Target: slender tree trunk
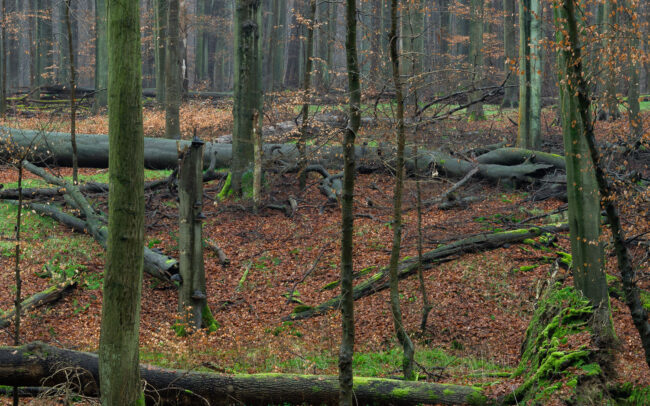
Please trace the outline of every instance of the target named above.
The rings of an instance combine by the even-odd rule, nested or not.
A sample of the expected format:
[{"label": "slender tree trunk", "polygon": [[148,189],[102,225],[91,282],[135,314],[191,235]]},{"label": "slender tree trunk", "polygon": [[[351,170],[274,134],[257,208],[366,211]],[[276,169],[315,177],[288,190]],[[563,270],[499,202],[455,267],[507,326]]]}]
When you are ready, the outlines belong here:
[{"label": "slender tree trunk", "polygon": [[35,45],[36,49],[35,58],[35,82],[37,86],[42,86],[53,83],[48,69],[53,65],[52,42],[51,0],[36,0],[35,18],[36,22],[36,34]]},{"label": "slender tree trunk", "polygon": [[395,169],[396,173],[396,180],[394,189],[393,232],[393,238],[389,269],[390,299],[391,309],[397,337],[404,350],[403,361],[403,372],[405,380],[414,380],[413,366],[414,346],[407,333],[403,323],[399,300],[398,267],[401,245],[402,218],[401,220],[404,171],[405,132],[404,111],[404,100],[400,75],[400,70],[397,35],[398,13],[398,0],[392,0],[391,9],[391,30],[389,35],[393,82],[395,87],[397,107],[397,152]]},{"label": "slender tree trunk", "polygon": [[298,147],[300,151],[301,159],[299,181],[299,187],[303,190],[306,186],[307,175],[305,171],[307,158],[305,148],[307,140],[308,123],[310,102],[311,84],[311,80],[313,61],[314,38],[316,5],[316,0],[309,0],[309,20],[307,23],[307,37],[305,61],[305,69],[303,83],[303,94],[304,100],[301,113],[302,121],[300,131],[301,132]]},{"label": "slender tree trunk", "polygon": [[166,138],[177,139],[181,139],[180,120],[180,107],[182,95],[182,71],[181,67],[182,59],[181,54],[180,21],[180,7],[179,0],[168,0],[167,38],[165,59],[165,134]]},{"label": "slender tree trunk", "polygon": [[198,27],[196,35],[195,58],[195,76],[196,82],[201,83],[208,77],[208,61],[209,63],[208,54],[209,56],[208,38],[206,30],[207,14],[208,7],[206,3],[209,0],[196,0],[196,17],[198,21]]},{"label": "slender tree trunk", "polygon": [[518,98],[516,85],[518,74],[510,69],[515,66],[517,58],[515,23],[516,9],[516,0],[503,0],[504,18],[504,47],[505,53],[504,74],[509,76],[506,82],[507,86],[505,90],[502,106],[508,108],[518,106]]},{"label": "slender tree trunk", "polygon": [[601,60],[601,67],[604,62],[605,75],[603,113],[602,118],[609,120],[617,120],[620,116],[620,112],[618,106],[618,100],[616,95],[617,83],[616,76],[617,72],[619,43],[616,37],[617,33],[618,5],[619,3],[612,0],[604,0],[602,7],[602,18],[601,25],[605,37],[603,42],[604,60]]},{"label": "slender tree trunk", "polygon": [[273,11],[272,16],[273,26],[271,30],[271,37],[270,41],[271,51],[271,60],[270,67],[271,71],[270,75],[272,82],[272,90],[279,90],[282,86],[284,74],[284,49],[286,29],[286,1],[278,0],[272,0],[272,7]]},{"label": "slender tree trunk", "polygon": [[143,267],[144,223],[144,146],[141,92],[141,60],[139,2],[128,0],[108,0],[108,22],[109,76],[108,90],[110,148],[109,155],[109,213],[108,238],[103,295],[102,319],[99,352],[99,369],[102,405],[143,405],[144,401],[139,372],[139,327],[141,291]]},{"label": "slender tree trunk", "polygon": [[517,147],[531,149],[539,149],[541,142],[541,127],[540,123],[541,109],[541,50],[540,43],[541,12],[539,0],[519,0],[520,14],[519,18],[520,30],[519,69],[519,122],[517,142]]},{"label": "slender tree trunk", "polygon": [[8,54],[7,50],[8,46],[6,24],[7,20],[6,15],[7,11],[6,0],[2,0],[1,6],[2,8],[2,14],[0,22],[0,118],[4,118],[6,111],[7,71],[7,60]]},{"label": "slender tree trunk", "polygon": [[[433,307],[430,303],[428,297],[423,272],[423,240],[422,213],[421,184],[419,177],[416,181],[417,216],[417,226],[418,232],[417,241],[418,267],[417,271],[423,305],[421,322],[420,327],[421,333],[425,334],[429,314]],[[418,154],[417,147],[414,147],[414,164],[417,169],[418,166]]]},{"label": "slender tree trunk", "polygon": [[[482,81],[483,73],[483,24],[484,0],[470,0],[470,14],[469,33],[470,37],[469,46],[469,63],[471,67],[472,77],[471,84],[472,88]],[[483,120],[485,117],[482,103],[474,103],[468,109],[468,113],[470,120]],[[479,95],[472,95],[473,99]]]},{"label": "slender tree trunk", "polygon": [[78,184],[78,165],[77,154],[76,131],[76,107],[75,102],[76,76],[74,50],[72,36],[72,24],[70,16],[71,0],[65,0],[66,10],[65,18],[66,22],[68,40],[69,60],[70,82],[70,129],[72,153],[72,174],[73,184]]},{"label": "slender tree trunk", "polygon": [[585,134],[592,127],[587,107],[587,114],[582,111],[585,107],[580,100],[580,91],[584,91],[576,81],[582,81],[580,46],[578,42],[573,0],[560,0],[560,7],[555,7],[555,20],[557,28],[557,40],[560,51],[558,54],[559,78],[561,85],[560,93],[567,179],[567,193],[569,205],[569,218],[574,284],[594,306],[594,316],[593,329],[606,346],[612,345],[614,339],[606,277],[604,270],[603,246],[601,241],[600,198],[594,163],[590,157],[589,148]]},{"label": "slender tree trunk", "polygon": [[261,14],[262,6],[260,0],[237,0],[235,12],[235,39],[234,43],[235,63],[234,103],[233,112],[234,120],[233,143],[233,156],[231,168],[232,176],[231,187],[236,195],[242,195],[242,177],[245,171],[250,170],[253,162],[253,117],[257,114],[258,119],[262,120],[262,112],[261,51],[260,43],[262,18]]},{"label": "slender tree trunk", "polygon": [[342,221],[341,267],[342,325],[342,338],[339,356],[339,378],[340,392],[339,405],[344,406],[353,406],[353,377],[352,362],[354,350],[354,308],[353,285],[353,215],[355,168],[355,159],[354,148],[356,135],[360,125],[360,116],[361,99],[359,66],[356,40],[357,36],[357,24],[356,20],[357,10],[355,0],[346,0],[346,24],[347,28],[345,45],[350,97],[349,108],[349,122],[345,132],[343,148],[344,168],[344,174],[341,209]]},{"label": "slender tree trunk", "polygon": [[300,36],[300,25],[296,15],[301,9],[302,0],[294,0],[294,5],[291,17],[291,22],[289,38],[287,44],[288,50],[286,67],[284,79],[284,85],[290,88],[297,88],[299,84],[299,76],[300,54],[301,45]]},{"label": "slender tree trunk", "polygon": [[94,108],[95,112],[107,105],[108,95],[107,91],[108,77],[108,55],[107,32],[107,9],[106,0],[95,0],[95,14],[96,18],[95,35],[95,85],[96,93],[94,99]]},{"label": "slender tree trunk", "polygon": [[165,102],[165,80],[166,76],[165,72],[166,60],[167,36],[168,2],[170,0],[154,0],[154,9],[155,27],[154,32],[155,36],[154,41],[155,74],[156,92],[156,99],[159,105],[163,106]]},{"label": "slender tree trunk", "polygon": [[[22,191],[23,169],[22,160],[19,160],[18,165],[18,188],[19,194],[16,220],[15,237],[16,241],[15,250],[15,264],[14,262],[15,284],[16,289],[15,294],[14,305],[15,309],[14,322],[14,345],[18,347],[21,343],[20,336],[21,311],[22,298],[21,300],[22,290],[22,282],[20,266],[21,248],[20,249],[21,239],[22,207],[23,197]],[[13,390],[13,405],[16,406],[19,404],[18,387],[14,385]]]},{"label": "slender tree trunk", "polygon": [[643,135],[643,124],[640,112],[640,105],[639,100],[640,94],[639,90],[640,84],[639,78],[640,60],[638,56],[643,53],[640,47],[639,37],[642,33],[633,28],[632,22],[638,19],[638,14],[636,8],[636,4],[633,0],[628,0],[627,5],[628,9],[626,14],[628,20],[626,25],[629,29],[628,54],[629,62],[628,67],[629,73],[628,84],[629,121],[630,131],[633,136],[638,139]]}]

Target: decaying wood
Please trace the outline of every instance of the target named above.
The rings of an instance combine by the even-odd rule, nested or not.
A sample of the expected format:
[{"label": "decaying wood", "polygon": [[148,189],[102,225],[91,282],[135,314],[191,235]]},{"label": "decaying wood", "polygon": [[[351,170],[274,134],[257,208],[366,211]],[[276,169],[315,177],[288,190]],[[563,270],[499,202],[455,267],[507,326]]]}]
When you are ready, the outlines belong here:
[{"label": "decaying wood", "polygon": [[[20,307],[21,311],[21,314],[29,310],[55,302],[61,299],[66,292],[76,286],[76,282],[72,280],[66,280],[64,282],[54,285],[23,300]],[[0,328],[8,327],[15,317],[15,309],[2,314],[0,318]]]},{"label": "decaying wood", "polygon": [[[276,374],[243,375],[231,375],[168,369],[145,365],[140,366],[140,377],[146,382],[145,393],[147,404],[172,405],[208,404],[215,405],[244,404],[248,405],[291,404],[338,404],[339,387],[337,376]],[[96,354],[62,349],[41,343],[33,343],[18,347],[0,347],[0,384],[22,386],[53,386],[69,379],[65,372],[77,371],[77,391],[86,396],[96,396],[98,391],[98,363]],[[355,400],[360,404],[391,405],[446,404],[483,404],[487,401],[481,389],[475,387],[419,382],[410,382],[388,379],[354,377]]]},{"label": "decaying wood", "polygon": [[[490,250],[538,236],[545,232],[558,232],[568,230],[568,225],[563,223],[541,227],[534,227],[508,231],[476,235],[439,247],[424,254],[422,258],[422,269],[430,269],[439,261],[450,256],[464,253]],[[388,287],[388,267],[383,267],[376,273],[354,287],[353,294],[355,300],[371,295]],[[309,318],[323,314],[332,309],[338,308],[341,300],[339,295],[315,307],[301,305],[297,307],[295,311],[289,315],[284,317],[284,320],[293,320]],[[399,263],[398,274],[400,279],[407,277],[416,272],[418,268],[418,258],[406,258]]]},{"label": "decaying wood", "polygon": [[223,250],[219,246],[215,241],[210,238],[206,238],[205,242],[208,248],[214,252],[217,256],[221,265],[226,265],[230,264],[230,260],[229,259]]}]

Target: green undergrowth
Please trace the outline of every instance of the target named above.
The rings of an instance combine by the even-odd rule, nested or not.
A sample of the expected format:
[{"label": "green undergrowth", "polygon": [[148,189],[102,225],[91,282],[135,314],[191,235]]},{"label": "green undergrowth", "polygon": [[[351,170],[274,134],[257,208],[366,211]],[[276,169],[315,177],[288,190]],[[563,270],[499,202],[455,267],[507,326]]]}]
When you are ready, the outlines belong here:
[{"label": "green undergrowth", "polygon": [[[108,183],[109,179],[109,175],[108,170],[103,170],[91,175],[79,174],[79,182],[82,183],[92,182],[101,183]],[[145,181],[163,179],[169,177],[173,171],[169,170],[145,170]],[[52,186],[42,179],[24,179],[22,183],[24,188],[47,188]],[[10,189],[17,188],[18,184],[17,182],[11,182],[4,185],[4,189]],[[71,176],[65,176],[62,178],[69,182],[73,181]]]},{"label": "green undergrowth", "polygon": [[[620,277],[608,274],[606,276],[608,285],[609,295],[622,301],[625,301],[625,295]],[[643,289],[639,289],[640,298],[643,305],[646,310],[650,312],[650,292]]]},{"label": "green undergrowth", "polygon": [[522,349],[521,361],[512,377],[523,377],[523,383],[505,398],[505,404],[527,404],[540,405],[555,402],[570,404],[600,404],[611,400],[603,389],[604,375],[597,359],[598,355],[591,347],[590,329],[588,323],[593,314],[592,309],[587,300],[577,293],[573,287],[563,287],[556,282],[541,298],[530,322]]}]

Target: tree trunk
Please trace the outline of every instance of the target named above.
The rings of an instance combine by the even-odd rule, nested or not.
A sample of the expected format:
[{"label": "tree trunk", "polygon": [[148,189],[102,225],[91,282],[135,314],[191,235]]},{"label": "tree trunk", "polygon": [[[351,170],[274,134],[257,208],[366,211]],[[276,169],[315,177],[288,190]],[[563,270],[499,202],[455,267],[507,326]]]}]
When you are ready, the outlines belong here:
[{"label": "tree trunk", "polygon": [[76,80],[76,72],[73,42],[72,37],[72,23],[70,15],[71,0],[65,0],[66,10],[65,16],[68,40],[69,61],[70,81],[70,127],[72,156],[72,175],[73,185],[78,183],[77,175],[78,173],[78,164],[76,136],[76,102],[75,98]]},{"label": "tree trunk", "polygon": [[109,78],[108,89],[110,151],[109,156],[109,212],[108,239],[103,294],[102,318],[99,351],[99,375],[102,386],[101,395],[102,405],[142,405],[143,400],[139,369],[139,328],[141,291],[143,270],[144,220],[144,151],[141,91],[140,8],[138,2],[123,0],[108,0],[108,16]]},{"label": "tree trunk", "polygon": [[390,56],[392,64],[392,74],[396,94],[397,110],[397,150],[395,172],[396,180],[394,189],[393,208],[393,239],[389,266],[390,284],[390,305],[397,338],[403,348],[403,372],[405,380],[414,380],[415,376],[413,369],[414,346],[404,327],[399,299],[398,272],[398,264],[401,250],[402,226],[402,204],[404,169],[405,130],[404,115],[404,100],[400,75],[399,55],[397,46],[398,0],[392,0],[391,7],[391,30],[389,35],[390,47]]},{"label": "tree trunk", "polygon": [[291,15],[291,22],[289,34],[289,38],[287,44],[287,60],[284,80],[284,84],[286,87],[296,89],[299,85],[299,75],[300,53],[301,46],[300,35],[300,25],[296,13],[303,8],[301,6],[303,0],[293,0],[293,9]]},{"label": "tree trunk", "polygon": [[271,63],[270,61],[272,87],[271,90],[275,91],[281,89],[283,83],[285,60],[284,52],[285,48],[286,24],[286,8],[287,1],[283,0],[272,0],[273,14],[272,13],[273,24],[270,41],[271,51]]},{"label": "tree trunk", "polygon": [[[587,147],[598,185],[598,189],[603,196],[603,203],[611,229],[615,249],[624,287],[626,304],[630,310],[633,321],[639,333],[647,364],[650,366],[650,323],[648,323],[648,314],[640,299],[639,289],[636,284],[636,273],[626,243],[625,234],[622,228],[612,189],[606,178],[600,162],[601,156],[596,145],[591,118],[591,100],[588,92],[588,88],[583,76],[580,44],[578,34],[578,26],[574,0],[562,0],[560,9],[556,7],[555,16],[559,31],[556,35],[563,46],[560,55],[561,66],[565,72],[567,79],[571,79],[571,86],[566,86],[564,98],[570,97],[578,114],[580,136]],[[609,314],[609,307],[607,302],[607,314],[596,318],[597,320]],[[603,283],[599,276],[597,282]],[[599,289],[595,294],[601,294]],[[562,103],[569,103],[565,99]]]},{"label": "tree trunk", "polygon": [[5,25],[7,20],[6,15],[7,11],[6,4],[6,0],[2,0],[1,7],[3,8],[0,10],[2,14],[0,22],[0,118],[4,118],[6,111],[7,71],[7,47],[8,43],[7,38],[7,30]]},{"label": "tree trunk", "polygon": [[590,157],[588,145],[584,133],[591,124],[588,113],[583,115],[575,81],[582,74],[576,70],[581,68],[578,44],[568,31],[575,28],[575,20],[571,23],[573,6],[573,0],[563,0],[563,4],[555,10],[556,35],[560,51],[558,57],[560,88],[560,102],[562,114],[562,122],[566,160],[568,208],[570,229],[571,250],[573,258],[573,270],[574,284],[594,306],[594,316],[593,329],[605,345],[611,345],[615,338],[612,324],[604,262],[601,232],[600,196],[593,163]]},{"label": "tree trunk", "polygon": [[639,88],[640,83],[639,78],[639,72],[641,63],[638,56],[642,51],[640,48],[639,36],[644,35],[637,31],[642,28],[636,28],[633,22],[637,20],[639,16],[636,9],[634,8],[635,4],[632,0],[628,0],[626,6],[629,8],[625,15],[627,19],[626,26],[630,30],[628,44],[628,81],[628,92],[627,96],[629,105],[629,121],[630,131],[633,137],[640,139],[643,134],[643,123],[640,111],[640,106],[639,99],[640,95]]},{"label": "tree trunk", "polygon": [[[472,75],[471,86],[473,87],[482,82],[483,72],[483,26],[484,0],[470,0],[469,49],[469,61],[471,68]],[[482,103],[474,103],[467,110],[470,120],[483,120],[485,117]],[[472,99],[476,99],[477,95],[472,95]]]},{"label": "tree trunk", "polygon": [[515,28],[516,6],[516,0],[503,0],[504,18],[504,49],[505,53],[504,74],[509,77],[505,84],[507,86],[504,91],[502,106],[507,108],[516,107],[518,104],[518,97],[516,85],[517,83],[517,72],[512,70],[517,59],[516,37]]},{"label": "tree trunk", "polygon": [[163,106],[165,102],[165,80],[166,76],[165,71],[166,61],[168,4],[168,0],[154,0],[154,13],[155,25],[154,32],[155,36],[154,41],[155,74],[156,94],[156,99],[159,105]]},{"label": "tree trunk", "polygon": [[353,373],[352,364],[355,340],[354,329],[353,266],[353,240],[355,160],[355,139],[360,126],[360,115],[361,102],[360,79],[357,46],[357,9],[355,0],[346,0],[346,39],[345,43],[348,80],[348,86],[350,94],[349,109],[349,123],[346,129],[343,142],[344,175],[341,208],[341,289],[342,337],[339,354],[339,384],[340,388],[339,405],[344,406],[353,406]]},{"label": "tree trunk", "polygon": [[300,138],[298,142],[298,147],[300,151],[299,186],[303,190],[306,186],[306,174],[304,170],[307,163],[306,148],[307,137],[310,101],[312,68],[313,64],[314,34],[315,26],[316,22],[315,18],[316,14],[316,0],[309,0],[309,13],[307,25],[307,38],[305,60],[305,69],[303,83],[303,94],[304,100],[301,111],[302,121],[300,131]]},{"label": "tree trunk", "polygon": [[235,73],[233,114],[234,118],[231,171],[232,175],[231,188],[236,195],[242,196],[242,178],[244,173],[251,168],[253,161],[253,117],[257,114],[258,120],[262,120],[263,97],[262,93],[261,72],[262,63],[261,58],[262,53],[260,45],[261,37],[262,9],[261,0],[237,0],[235,14]]},{"label": "tree trunk", "polygon": [[108,80],[108,64],[107,23],[107,9],[106,0],[95,0],[95,19],[96,23],[95,28],[95,79],[94,77],[95,88],[97,92],[94,96],[94,111],[98,112],[100,108],[106,107],[108,98],[107,88]]},{"label": "tree trunk", "polygon": [[181,139],[180,120],[180,108],[182,96],[182,72],[181,65],[182,61],[181,50],[180,23],[180,7],[179,0],[168,0],[167,36],[166,40],[165,63],[165,137],[172,139]]},{"label": "tree trunk", "polygon": [[35,43],[36,51],[34,65],[35,69],[34,73],[36,86],[46,85],[52,83],[51,72],[47,70],[53,65],[52,40],[51,0],[36,0],[35,19],[36,29],[36,36]]},{"label": "tree trunk", "polygon": [[541,108],[541,47],[540,43],[541,15],[540,0],[520,0],[519,6],[520,10],[519,20],[520,28],[519,67],[519,120],[517,146],[521,148],[534,149],[539,149],[541,142],[541,126],[540,122]]},{"label": "tree trunk", "polygon": [[[146,404],[173,405],[206,404],[215,405],[227,405],[234,403],[250,405],[289,404],[316,404],[337,405],[339,389],[336,376],[276,374],[243,375],[231,375],[168,369],[146,365],[140,365],[140,375],[150,389],[146,394]],[[63,384],[68,378],[65,373],[73,368],[84,371],[78,377],[80,386],[76,389],[87,396],[96,396],[98,375],[97,358],[95,354],[56,348],[42,343],[33,343],[18,347],[0,347],[0,363],[4,366],[0,371],[0,383],[4,385],[37,386]],[[357,378],[354,389],[355,401],[361,404],[407,406],[421,404],[485,404],[487,400],[481,389],[475,387],[419,382],[406,382],[397,380],[377,378]],[[62,366],[68,367],[63,373]]]}]

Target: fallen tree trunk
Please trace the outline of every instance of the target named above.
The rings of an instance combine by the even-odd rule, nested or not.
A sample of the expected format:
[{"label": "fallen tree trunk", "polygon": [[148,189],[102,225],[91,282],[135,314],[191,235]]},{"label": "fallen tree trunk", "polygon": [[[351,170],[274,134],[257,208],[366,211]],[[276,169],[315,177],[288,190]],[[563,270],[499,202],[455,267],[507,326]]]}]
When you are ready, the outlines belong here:
[{"label": "fallen tree trunk", "polygon": [[[55,302],[61,299],[65,292],[76,286],[76,282],[71,280],[67,280],[62,283],[54,285],[23,300],[20,307],[21,311],[21,314],[31,309]],[[4,328],[12,322],[15,316],[15,308],[10,311],[3,313],[0,319],[0,328]]]},{"label": "fallen tree trunk", "polygon": [[[543,227],[534,227],[488,234],[482,234],[463,239],[437,248],[424,254],[422,258],[422,269],[428,269],[441,260],[450,256],[464,253],[484,251],[501,247],[505,245],[520,242],[526,239],[536,237],[545,232],[553,232],[568,231],[568,223],[560,223]],[[355,300],[371,295],[388,287],[388,267],[383,267],[376,273],[353,288],[353,295]],[[295,320],[308,318],[321,315],[340,306],[341,297],[337,296],[315,307],[303,305],[297,306],[291,314],[283,318],[283,320]],[[415,273],[418,268],[417,258],[406,258],[400,262],[398,269],[398,277],[402,279]],[[327,287],[336,283],[332,281]]]},{"label": "fallen tree trunk", "polygon": [[[560,168],[563,161],[562,157],[536,162],[526,158],[532,156],[538,157],[549,155],[535,151],[508,149],[497,149],[488,153],[489,157],[499,156],[503,150],[505,164],[495,164],[496,159],[479,158],[478,170],[481,177],[497,182],[518,183],[522,182],[527,183],[543,175],[553,168]],[[3,150],[27,149],[31,151],[30,161],[63,166],[70,166],[72,162],[72,154],[69,133],[41,132],[0,127],[0,131],[5,134],[0,139]],[[476,164],[443,152],[436,151],[418,150],[418,168],[414,166],[415,158],[410,151],[405,158],[407,171],[428,174],[435,172],[445,176],[461,178],[472,170]],[[145,167],[152,169],[172,169],[177,167],[177,150],[189,146],[190,141],[183,141],[155,138],[145,138]],[[108,137],[104,135],[78,135],[77,139],[79,167],[105,168],[108,164]],[[361,146],[355,148],[357,167],[361,173],[391,170],[395,152],[392,145],[381,145],[377,147]],[[300,155],[296,144],[264,144],[264,165],[268,168],[275,168],[286,171],[297,170]],[[343,152],[341,146],[307,146],[307,155],[311,164],[318,164],[326,168],[340,169],[342,165],[341,157]],[[208,142],[204,149],[204,164],[206,168],[224,168],[230,166],[232,155],[232,144]],[[517,154],[521,156],[520,163],[512,165]]]},{"label": "fallen tree trunk", "polygon": [[[249,405],[288,404],[338,404],[339,389],[337,376],[274,374],[246,375],[229,375],[168,369],[145,365],[140,366],[140,376],[145,382],[147,404],[167,404],[171,405],[188,404],[227,405],[237,403]],[[98,396],[98,359],[96,354],[62,349],[41,343],[33,343],[18,347],[0,347],[0,384],[15,386],[52,386],[63,383],[78,384],[74,389],[86,396]],[[402,381],[389,379],[355,377],[354,382],[355,399],[360,404],[414,405],[419,404],[485,404],[487,400],[480,388],[464,386]],[[78,371],[74,379],[70,379],[69,373]]]}]

